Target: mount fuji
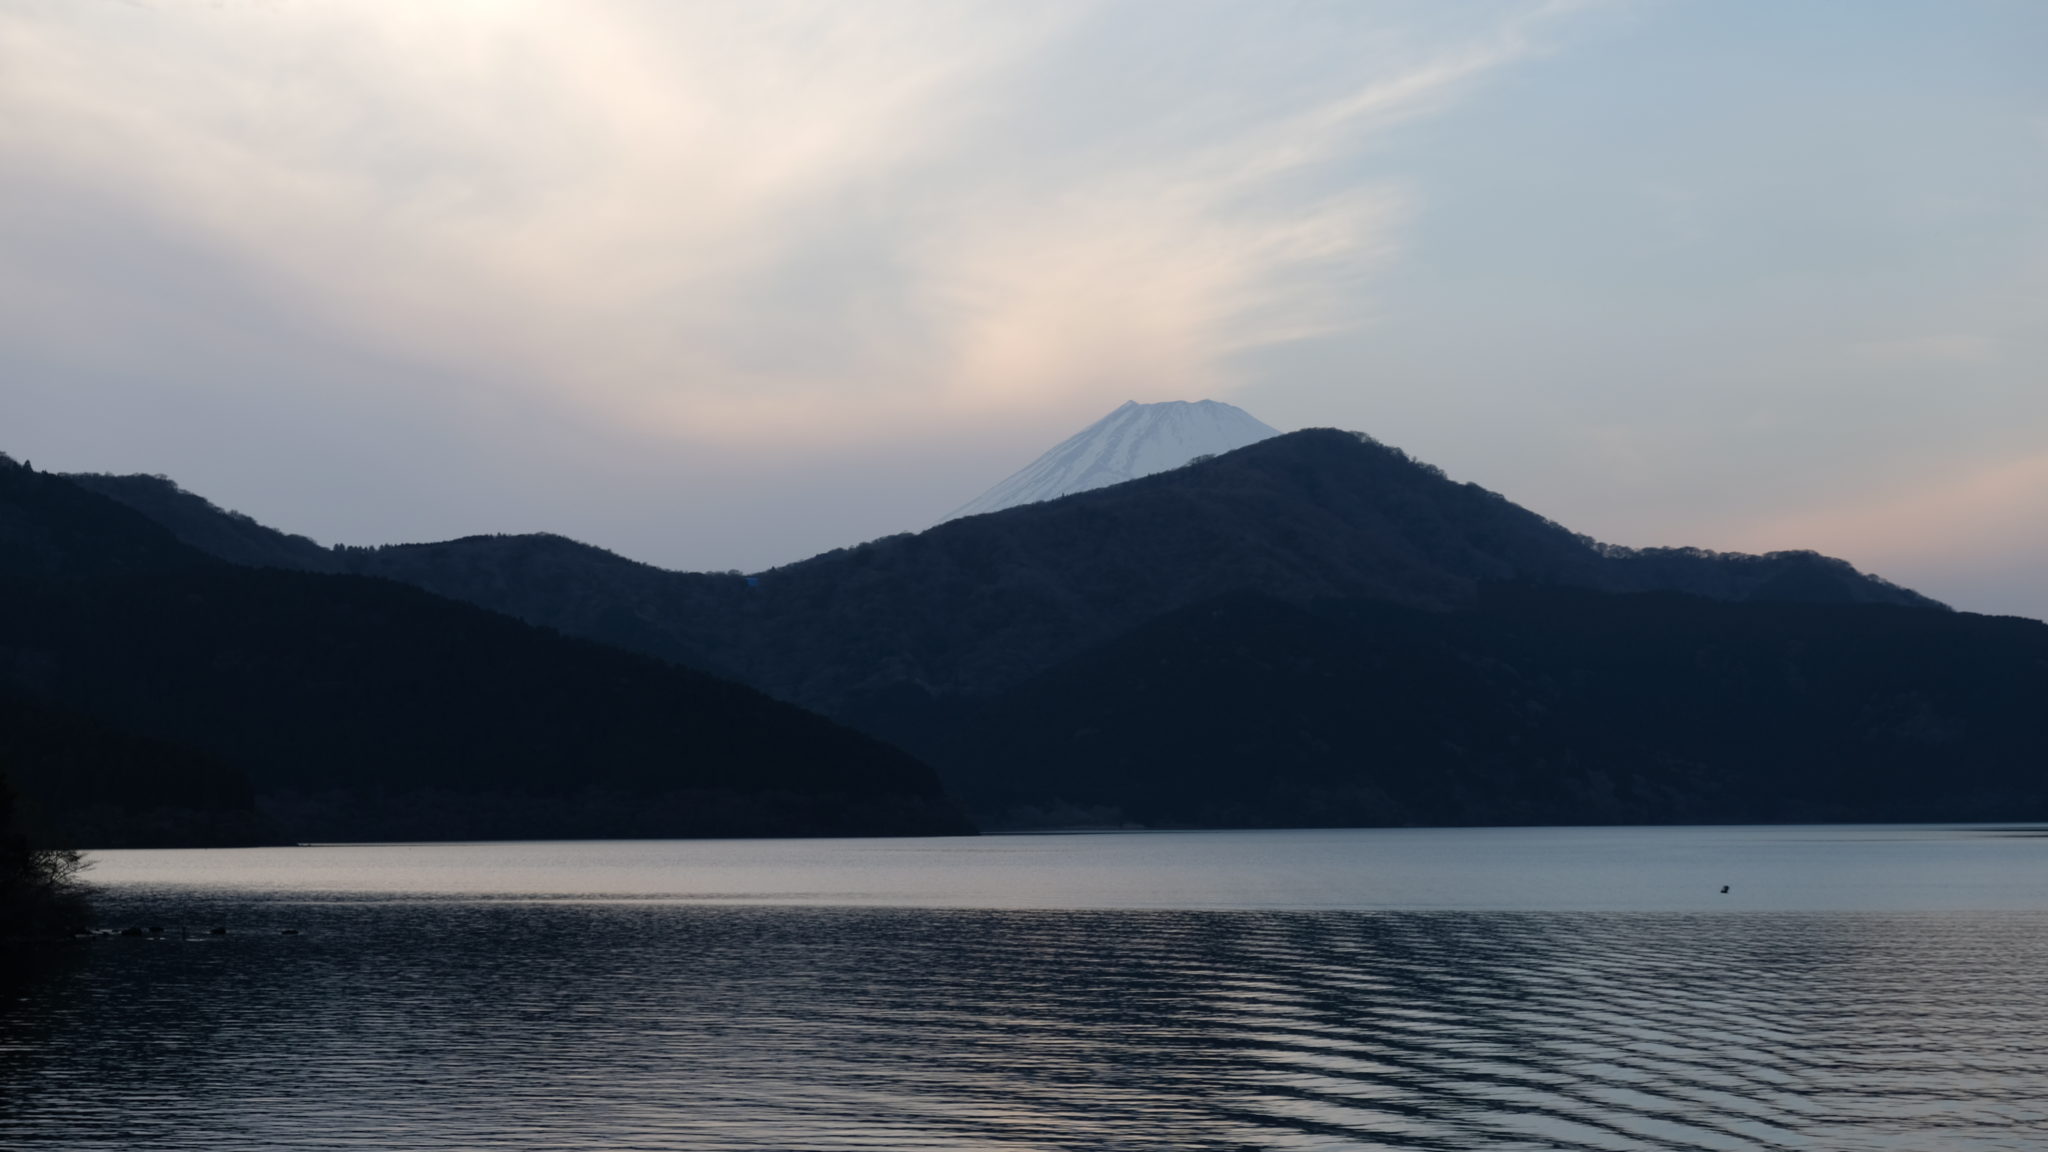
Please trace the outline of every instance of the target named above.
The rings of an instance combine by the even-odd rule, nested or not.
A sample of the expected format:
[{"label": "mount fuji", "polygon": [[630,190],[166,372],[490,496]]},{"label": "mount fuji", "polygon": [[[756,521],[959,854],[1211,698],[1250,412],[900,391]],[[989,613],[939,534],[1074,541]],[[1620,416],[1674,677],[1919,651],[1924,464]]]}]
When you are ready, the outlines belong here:
[{"label": "mount fuji", "polygon": [[1176,401],[1145,404],[1130,401],[1058,445],[1021,470],[948,515],[946,520],[993,512],[1107,486],[1179,467],[1200,456],[1221,454],[1279,435],[1278,431],[1233,405],[1210,400],[1194,402]]}]

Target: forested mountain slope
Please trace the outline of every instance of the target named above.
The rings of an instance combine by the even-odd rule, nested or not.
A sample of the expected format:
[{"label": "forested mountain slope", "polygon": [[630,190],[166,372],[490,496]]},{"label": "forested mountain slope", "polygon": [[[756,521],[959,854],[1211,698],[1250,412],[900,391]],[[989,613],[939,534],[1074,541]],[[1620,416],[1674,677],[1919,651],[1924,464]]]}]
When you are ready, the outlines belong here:
[{"label": "forested mountain slope", "polygon": [[0,788],[12,788],[19,827],[33,845],[69,847],[249,846],[287,842],[281,828],[257,807],[251,782],[242,770],[191,748],[137,735],[90,717],[38,704],[12,689],[0,685]]},{"label": "forested mountain slope", "polygon": [[966,829],[929,768],[895,749],[729,681],[555,633],[387,580],[223,564],[133,510],[63,479],[7,463],[0,477],[0,682],[35,701],[198,752],[247,775],[263,808],[292,839],[654,835],[778,835],[948,832]]},{"label": "forested mountain slope", "polygon": [[[956,520],[919,534],[885,538],[744,578],[666,572],[556,537],[476,537],[442,543],[327,551],[316,561],[405,582],[571,632],[725,674],[831,715],[891,730],[892,716],[927,699],[998,692],[1172,609],[1243,591],[1297,604],[1343,597],[1447,610],[1468,603],[1483,583],[1515,580],[1613,591],[1676,590],[1729,600],[1771,599],[1935,605],[1930,601],[1811,552],[1739,557],[1680,549],[1638,551],[1606,547],[1358,434],[1311,430],[1283,435],[1180,469],[1060,499]],[[205,536],[167,519],[190,542],[204,546]],[[113,494],[139,480],[96,481]]]},{"label": "forested mountain slope", "polygon": [[753,576],[668,573],[557,537],[481,537],[428,545],[326,550],[321,558],[743,680],[863,726],[937,765],[981,820],[1008,826],[1081,823],[1169,826],[2048,818],[2042,781],[2048,773],[2048,625],[1963,614],[1812,552],[1749,556],[1607,547],[1364,437],[1325,430],[1288,434],[1170,472],[833,552]]},{"label": "forested mountain slope", "polygon": [[1462,612],[1432,612],[1378,602],[1336,601],[1299,606],[1243,593],[1172,612],[991,699],[968,703],[913,737],[987,825],[1301,826],[1363,824],[1530,824],[1821,821],[2048,820],[2048,624],[1885,605],[1731,603],[1674,593],[1611,594],[1524,585],[1492,585]]}]

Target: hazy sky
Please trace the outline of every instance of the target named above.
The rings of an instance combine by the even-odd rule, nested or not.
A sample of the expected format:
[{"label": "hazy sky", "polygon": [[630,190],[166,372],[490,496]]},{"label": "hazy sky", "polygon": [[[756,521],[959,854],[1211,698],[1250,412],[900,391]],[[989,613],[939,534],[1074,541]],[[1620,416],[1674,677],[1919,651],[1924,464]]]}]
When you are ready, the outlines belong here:
[{"label": "hazy sky", "polygon": [[2048,615],[2048,4],[2035,0],[1642,3],[978,2],[145,2],[0,0],[0,449],[49,469],[162,472],[226,506],[328,542],[373,543],[545,528],[673,567],[754,569],[878,535],[922,528],[1123,400],[1225,398],[1274,425],[1360,428],[1577,529],[1617,543],[1822,549],[1968,609]]}]

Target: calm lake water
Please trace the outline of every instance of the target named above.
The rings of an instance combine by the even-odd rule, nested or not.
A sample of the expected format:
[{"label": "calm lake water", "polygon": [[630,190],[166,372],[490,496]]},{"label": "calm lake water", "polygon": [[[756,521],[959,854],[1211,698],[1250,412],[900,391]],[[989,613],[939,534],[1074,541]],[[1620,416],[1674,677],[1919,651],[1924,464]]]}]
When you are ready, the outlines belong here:
[{"label": "calm lake water", "polygon": [[1341,831],[1032,836],[947,840],[418,845],[97,854],[105,923],[166,926],[164,938],[90,940],[0,989],[0,1147],[98,1149],[1899,1149],[2048,1149],[2048,837],[2041,829],[1781,828]]}]

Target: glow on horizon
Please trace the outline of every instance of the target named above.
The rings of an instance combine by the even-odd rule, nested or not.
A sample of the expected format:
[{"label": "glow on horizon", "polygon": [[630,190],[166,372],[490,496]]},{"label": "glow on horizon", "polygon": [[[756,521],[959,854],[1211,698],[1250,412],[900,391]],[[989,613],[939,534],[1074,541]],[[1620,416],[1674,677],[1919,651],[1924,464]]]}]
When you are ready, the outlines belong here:
[{"label": "glow on horizon", "polygon": [[1783,512],[1729,529],[1743,550],[1810,549],[1841,556],[1856,556],[1881,571],[1911,564],[1916,556],[1931,552],[1956,556],[2007,559],[2039,571],[2046,561],[2038,534],[2013,533],[2014,526],[2048,524],[2048,451],[2030,458],[2001,462],[1934,487],[1876,493],[1831,505]]}]

